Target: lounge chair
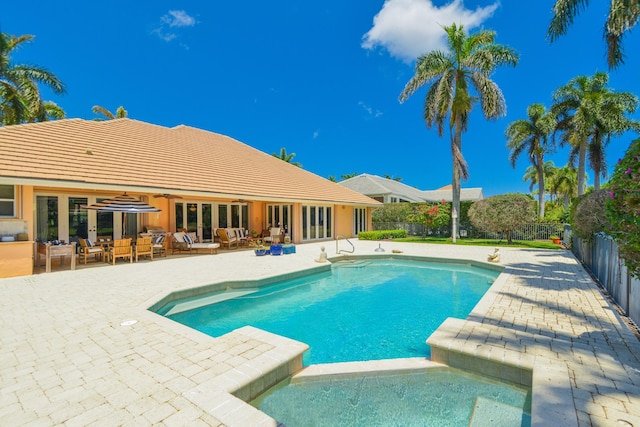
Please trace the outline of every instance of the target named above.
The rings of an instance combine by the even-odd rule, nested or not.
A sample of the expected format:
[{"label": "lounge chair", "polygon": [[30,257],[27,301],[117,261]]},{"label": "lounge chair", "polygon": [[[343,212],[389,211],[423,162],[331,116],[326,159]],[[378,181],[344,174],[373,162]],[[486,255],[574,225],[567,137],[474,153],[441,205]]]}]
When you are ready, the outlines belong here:
[{"label": "lounge chair", "polygon": [[172,250],[173,249],[172,253],[186,251],[188,251],[190,254],[201,249],[209,250],[211,254],[217,253],[217,249],[220,247],[220,243],[203,243],[197,242],[193,235],[188,233],[182,232],[177,232],[173,234]]},{"label": "lounge chair", "polygon": [[112,262],[114,266],[116,258],[129,258],[131,264],[133,260],[133,250],[131,244],[131,238],[127,238],[125,239],[118,239],[113,241],[113,247],[109,247],[109,262]]},{"label": "lounge chair", "polygon": [[226,229],[220,228],[217,231],[218,236],[220,240],[220,244],[223,248],[226,245],[230,250],[233,245],[235,245],[237,249],[239,242],[238,238],[234,235],[231,235]]},{"label": "lounge chair", "polygon": [[93,255],[96,261],[100,260],[104,261],[105,252],[103,246],[94,246],[91,240],[87,239],[79,238],[78,241],[80,245],[78,249],[78,253],[84,260],[84,264],[86,265],[88,256]]},{"label": "lounge chair", "polygon": [[152,261],[153,259],[153,249],[151,237],[140,237],[136,239],[135,254],[136,261],[137,263],[140,256],[149,256]]}]

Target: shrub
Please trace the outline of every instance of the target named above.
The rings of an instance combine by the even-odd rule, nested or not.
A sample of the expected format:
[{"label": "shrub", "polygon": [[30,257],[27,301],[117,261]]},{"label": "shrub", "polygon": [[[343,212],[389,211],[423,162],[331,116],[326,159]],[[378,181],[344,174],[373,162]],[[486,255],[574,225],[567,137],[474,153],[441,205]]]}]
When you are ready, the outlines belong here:
[{"label": "shrub", "polygon": [[363,231],[358,233],[358,238],[361,240],[378,240],[398,238],[404,238],[408,236],[407,230],[401,229],[403,230],[385,230],[367,231]]},{"label": "shrub", "polygon": [[523,194],[517,193],[511,193],[507,194],[494,196],[475,202],[471,207],[468,212],[471,223],[476,227],[487,231],[500,232],[505,233],[508,244],[512,244],[512,239],[511,232],[517,228],[527,223],[535,222],[537,218],[535,203],[531,198]]},{"label": "shrub", "polygon": [[592,241],[595,233],[602,232],[608,232],[611,228],[606,217],[606,203],[609,196],[607,190],[598,190],[579,197],[572,203],[570,218],[570,224],[573,230],[579,238],[588,241]]},{"label": "shrub", "polygon": [[609,183],[609,198],[606,203],[607,219],[611,225],[610,233],[618,244],[620,254],[631,273],[636,277],[640,278],[640,139],[632,141],[624,157],[617,164],[612,178]]},{"label": "shrub", "polygon": [[408,222],[407,219],[411,213],[411,207],[409,203],[387,203],[382,206],[374,210],[372,214],[372,222]]},{"label": "shrub", "polygon": [[442,202],[437,204],[433,203],[419,203],[414,209],[411,222],[416,222],[426,225],[427,231],[432,228],[442,227],[448,225],[451,218],[451,205],[443,200]]}]

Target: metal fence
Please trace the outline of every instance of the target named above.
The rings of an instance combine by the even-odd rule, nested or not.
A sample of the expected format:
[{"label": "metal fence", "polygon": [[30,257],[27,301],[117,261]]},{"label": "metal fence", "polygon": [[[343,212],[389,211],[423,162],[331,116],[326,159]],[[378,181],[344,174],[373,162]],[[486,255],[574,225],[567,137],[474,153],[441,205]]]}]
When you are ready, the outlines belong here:
[{"label": "metal fence", "polygon": [[[512,239],[517,240],[549,240],[551,236],[556,235],[562,239],[564,236],[564,226],[556,223],[533,223],[526,224],[512,231]],[[405,229],[410,236],[441,237],[451,237],[451,225],[435,228],[427,228],[424,224],[418,223],[396,222],[373,222],[373,230],[390,230]],[[469,223],[461,223],[459,233],[461,238],[471,238],[505,240],[506,236],[500,232],[490,232],[478,229]]]},{"label": "metal fence", "polygon": [[588,242],[571,235],[569,230],[566,242],[571,244],[572,251],[575,255],[591,272],[623,311],[637,326],[640,322],[640,280],[629,274],[623,259],[619,257],[618,246],[610,236],[602,233],[595,235],[592,242]]}]

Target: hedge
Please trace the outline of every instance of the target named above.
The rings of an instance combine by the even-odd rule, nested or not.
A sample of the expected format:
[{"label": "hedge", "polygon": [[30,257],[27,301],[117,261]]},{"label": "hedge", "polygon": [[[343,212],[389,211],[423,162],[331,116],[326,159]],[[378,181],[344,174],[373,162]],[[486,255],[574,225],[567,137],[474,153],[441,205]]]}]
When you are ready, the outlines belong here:
[{"label": "hedge", "polygon": [[397,230],[384,230],[366,231],[362,231],[358,233],[358,238],[361,240],[378,240],[398,238],[404,238],[408,236],[407,230],[402,229]]}]

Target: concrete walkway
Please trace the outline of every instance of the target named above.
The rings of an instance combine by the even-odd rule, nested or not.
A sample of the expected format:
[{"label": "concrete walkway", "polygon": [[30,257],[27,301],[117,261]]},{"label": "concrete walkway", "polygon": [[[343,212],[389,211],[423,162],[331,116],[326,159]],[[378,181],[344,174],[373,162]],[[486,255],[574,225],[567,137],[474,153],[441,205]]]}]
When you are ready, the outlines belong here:
[{"label": "concrete walkway", "polygon": [[[277,257],[255,257],[250,251],[222,251],[217,255],[199,255],[44,274],[0,280],[0,425],[64,425],[68,426],[167,425],[270,425],[271,420],[256,411],[235,408],[249,406],[237,401],[212,401],[212,384],[224,377],[229,379],[253,361],[281,366],[288,354],[304,351],[305,345],[262,334],[250,328],[214,339],[150,312],[147,308],[173,291],[224,281],[253,280],[314,268],[322,244],[331,258],[335,252],[335,242],[297,245],[297,254]],[[468,319],[448,322],[435,334],[440,346],[447,339],[451,348],[500,349],[535,360],[535,367],[553,366],[561,370],[539,370],[538,379],[563,403],[550,409],[554,416],[566,419],[571,426],[640,425],[640,344],[569,251],[501,249],[505,271]],[[388,256],[393,248],[410,255],[485,261],[492,248],[382,242]],[[354,241],[357,254],[373,254],[378,242]],[[545,414],[536,414],[536,395],[534,391],[533,425],[545,425]],[[297,370],[296,362],[287,368]]]}]

